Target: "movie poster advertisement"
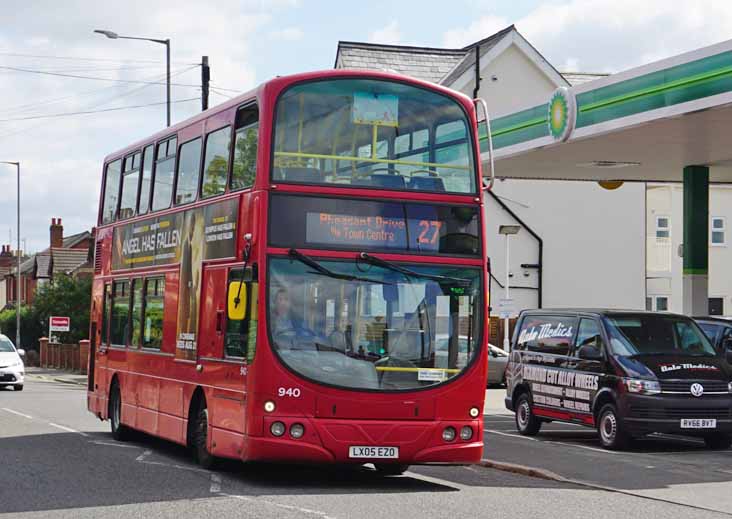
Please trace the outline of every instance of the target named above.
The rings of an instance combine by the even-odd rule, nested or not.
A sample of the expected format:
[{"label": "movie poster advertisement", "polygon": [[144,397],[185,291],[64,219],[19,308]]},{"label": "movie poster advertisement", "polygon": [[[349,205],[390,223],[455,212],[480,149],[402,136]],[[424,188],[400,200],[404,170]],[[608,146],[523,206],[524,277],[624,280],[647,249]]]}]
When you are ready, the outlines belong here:
[{"label": "movie poster advertisement", "polygon": [[177,314],[176,358],[195,361],[197,350],[197,333],[203,261],[234,257],[235,253],[238,199],[233,199],[178,213],[162,216],[116,228],[114,235],[112,266],[113,270],[130,269],[180,263],[180,284]]}]

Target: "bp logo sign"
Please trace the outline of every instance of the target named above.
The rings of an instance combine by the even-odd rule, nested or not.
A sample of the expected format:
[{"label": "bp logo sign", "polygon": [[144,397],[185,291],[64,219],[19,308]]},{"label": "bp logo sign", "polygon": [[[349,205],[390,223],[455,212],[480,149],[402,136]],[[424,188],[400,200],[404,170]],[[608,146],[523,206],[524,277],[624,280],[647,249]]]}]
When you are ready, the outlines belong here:
[{"label": "bp logo sign", "polygon": [[548,113],[548,123],[550,133],[555,140],[562,142],[566,141],[569,137],[575,126],[576,114],[576,103],[574,95],[567,87],[559,87],[553,94],[549,104]]}]

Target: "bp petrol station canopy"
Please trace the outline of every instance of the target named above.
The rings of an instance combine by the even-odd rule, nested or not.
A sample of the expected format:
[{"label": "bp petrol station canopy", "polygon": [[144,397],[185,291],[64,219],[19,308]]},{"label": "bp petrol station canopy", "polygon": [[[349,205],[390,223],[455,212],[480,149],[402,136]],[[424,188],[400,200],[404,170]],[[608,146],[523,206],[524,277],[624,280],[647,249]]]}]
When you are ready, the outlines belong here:
[{"label": "bp petrol station canopy", "polygon": [[[545,104],[529,107],[514,113],[494,116],[492,126],[497,177],[576,180],[681,181],[683,168],[689,165],[710,165],[710,182],[732,182],[732,147],[730,137],[732,126],[732,40],[718,44],[568,88],[559,88]],[[484,163],[489,156],[484,152]]]}]

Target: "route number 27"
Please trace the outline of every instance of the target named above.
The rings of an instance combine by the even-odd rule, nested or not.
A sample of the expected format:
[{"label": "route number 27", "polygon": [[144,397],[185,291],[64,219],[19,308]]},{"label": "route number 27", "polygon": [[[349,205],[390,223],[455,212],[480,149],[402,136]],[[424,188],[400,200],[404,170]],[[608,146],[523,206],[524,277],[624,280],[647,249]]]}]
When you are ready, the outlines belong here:
[{"label": "route number 27", "polygon": [[299,398],[301,394],[301,390],[298,388],[290,388],[278,387],[278,396],[283,397],[287,396],[288,397]]},{"label": "route number 27", "polygon": [[439,237],[439,232],[442,225],[442,221],[426,220],[420,220],[418,224],[420,231],[417,241],[421,244],[436,244]]}]

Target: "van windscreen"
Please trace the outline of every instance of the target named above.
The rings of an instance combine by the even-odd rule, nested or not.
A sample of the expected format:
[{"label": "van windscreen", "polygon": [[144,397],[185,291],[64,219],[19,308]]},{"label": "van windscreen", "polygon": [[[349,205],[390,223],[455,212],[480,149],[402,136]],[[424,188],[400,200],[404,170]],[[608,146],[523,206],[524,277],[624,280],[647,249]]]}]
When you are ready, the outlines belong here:
[{"label": "van windscreen", "polygon": [[647,355],[665,355],[716,356],[716,352],[708,339],[695,323],[690,320],[670,315],[614,315],[606,317],[606,321],[612,350],[615,354],[624,356]]}]

